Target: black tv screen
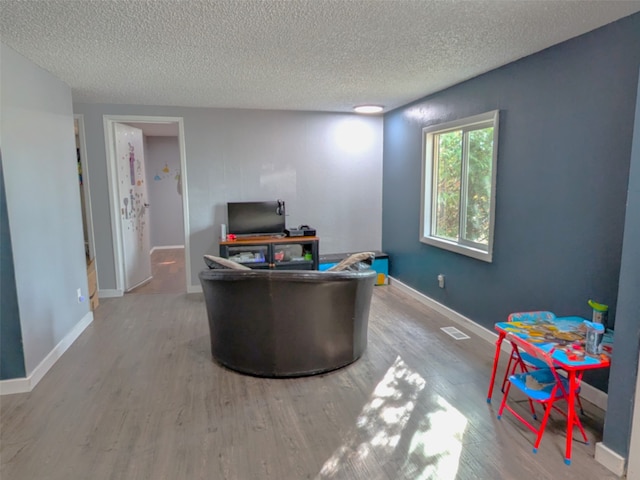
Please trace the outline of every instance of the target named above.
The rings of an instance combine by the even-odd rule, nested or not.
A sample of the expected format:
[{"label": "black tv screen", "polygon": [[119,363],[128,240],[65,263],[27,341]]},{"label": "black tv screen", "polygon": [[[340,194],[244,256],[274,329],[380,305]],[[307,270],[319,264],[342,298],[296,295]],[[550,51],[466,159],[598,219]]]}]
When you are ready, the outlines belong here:
[{"label": "black tv screen", "polygon": [[238,235],[247,235],[280,234],[284,233],[285,227],[285,207],[284,202],[280,200],[275,201],[257,202],[231,202],[227,203],[228,233]]}]

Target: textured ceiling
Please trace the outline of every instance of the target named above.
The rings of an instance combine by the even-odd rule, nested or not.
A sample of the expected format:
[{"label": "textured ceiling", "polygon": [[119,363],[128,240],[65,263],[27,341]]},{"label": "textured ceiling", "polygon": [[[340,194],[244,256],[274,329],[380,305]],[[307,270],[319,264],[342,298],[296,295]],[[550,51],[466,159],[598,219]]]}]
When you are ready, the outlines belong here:
[{"label": "textured ceiling", "polygon": [[0,38],[4,43],[71,85],[75,102],[350,112],[354,104],[377,103],[389,110],[631,14],[640,10],[640,1],[511,0],[507,1],[483,0],[468,1],[446,0],[254,0],[180,1],[106,0],[24,1],[0,0]]}]

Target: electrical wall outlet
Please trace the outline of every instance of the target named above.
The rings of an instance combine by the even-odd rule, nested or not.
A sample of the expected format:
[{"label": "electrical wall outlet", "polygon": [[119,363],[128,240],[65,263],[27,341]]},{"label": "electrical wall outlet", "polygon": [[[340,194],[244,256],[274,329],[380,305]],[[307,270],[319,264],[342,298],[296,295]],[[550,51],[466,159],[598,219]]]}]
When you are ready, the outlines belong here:
[{"label": "electrical wall outlet", "polygon": [[439,287],[441,288],[445,288],[445,275],[441,274],[440,273],[437,277]]}]

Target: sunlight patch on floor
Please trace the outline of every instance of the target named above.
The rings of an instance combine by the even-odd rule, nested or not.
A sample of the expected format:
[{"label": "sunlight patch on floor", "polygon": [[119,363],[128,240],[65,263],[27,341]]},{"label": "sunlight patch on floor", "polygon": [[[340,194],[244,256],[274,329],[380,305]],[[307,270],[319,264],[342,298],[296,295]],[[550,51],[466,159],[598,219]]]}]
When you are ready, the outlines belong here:
[{"label": "sunlight patch on floor", "polygon": [[418,395],[426,385],[425,379],[407,366],[401,358],[397,357],[393,365],[389,368],[384,377],[376,387],[369,402],[365,405],[356,421],[356,430],[351,439],[344,444],[326,461],[316,479],[345,478],[345,474],[354,477],[347,472],[356,471],[362,472],[367,470],[369,461],[382,465],[391,456],[400,441],[403,430],[415,406]]},{"label": "sunlight patch on floor", "polygon": [[[383,466],[397,464],[398,468],[397,478],[410,478],[414,480],[436,479],[441,480],[455,480],[458,470],[463,438],[468,422],[467,418],[438,394],[427,390],[421,395],[427,381],[408,366],[399,355],[374,390],[369,401],[363,408],[356,421],[355,430],[324,464],[316,479],[347,478],[367,478],[379,475]],[[410,429],[406,423],[414,415]]]},{"label": "sunlight patch on floor", "polygon": [[[403,467],[403,478],[411,478],[415,480],[437,479],[442,480],[455,480],[458,470],[463,438],[468,422],[465,416],[440,396],[435,395],[434,399],[437,405],[437,409],[427,415],[416,432],[411,440],[407,457],[407,462]],[[417,465],[410,459],[430,459],[423,465]]]}]

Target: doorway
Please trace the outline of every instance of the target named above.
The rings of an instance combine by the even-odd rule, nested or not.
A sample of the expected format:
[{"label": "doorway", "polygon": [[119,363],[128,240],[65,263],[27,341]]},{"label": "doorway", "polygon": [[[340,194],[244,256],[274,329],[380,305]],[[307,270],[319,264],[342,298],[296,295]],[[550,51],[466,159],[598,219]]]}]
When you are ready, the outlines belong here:
[{"label": "doorway", "polygon": [[[104,115],[104,121],[112,226],[117,290],[121,292],[138,293],[187,293],[190,279],[188,223],[188,200],[186,186],[186,164],[183,121],[181,117],[126,116]],[[126,241],[128,225],[122,202],[127,199],[129,192],[123,192],[123,180],[119,171],[122,158],[118,159],[116,130],[118,125],[143,131],[143,146],[140,157],[143,161],[141,172],[145,172],[136,182],[141,181],[146,183],[149,194],[145,211],[145,219],[149,224],[149,247],[144,248],[151,265],[151,280],[127,289],[127,248],[131,248]],[[165,232],[173,232],[172,236]]]},{"label": "doorway", "polygon": [[83,241],[87,270],[88,289],[87,294],[89,302],[90,308],[93,311],[98,307],[99,303],[97,273],[95,262],[95,249],[92,210],[90,195],[90,189],[84,121],[84,116],[80,114],[74,114],[74,126],[76,153],[77,169],[83,231]]},{"label": "doorway", "polygon": [[95,249],[92,212],[90,198],[90,189],[87,160],[86,157],[86,145],[84,125],[84,116],[80,114],[74,114],[74,120],[75,142],[76,146],[78,169],[78,179],[80,190],[80,194],[82,215],[85,253],[88,262],[95,257]]}]

